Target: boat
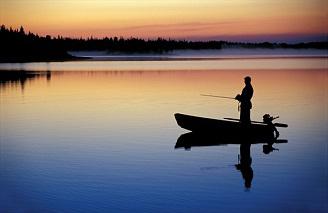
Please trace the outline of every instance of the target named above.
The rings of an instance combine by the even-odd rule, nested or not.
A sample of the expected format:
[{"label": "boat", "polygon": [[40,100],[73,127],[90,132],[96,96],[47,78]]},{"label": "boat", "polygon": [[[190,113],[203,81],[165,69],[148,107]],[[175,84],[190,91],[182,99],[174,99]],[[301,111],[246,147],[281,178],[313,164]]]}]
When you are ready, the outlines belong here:
[{"label": "boat", "polygon": [[191,131],[195,133],[204,133],[208,135],[218,135],[222,134],[227,135],[238,135],[242,137],[246,137],[251,138],[255,136],[258,138],[271,139],[275,138],[274,131],[273,127],[265,123],[259,122],[251,122],[251,124],[246,126],[241,123],[235,119],[224,120],[209,118],[195,116],[178,113],[174,114],[174,115],[178,125],[182,128]]}]

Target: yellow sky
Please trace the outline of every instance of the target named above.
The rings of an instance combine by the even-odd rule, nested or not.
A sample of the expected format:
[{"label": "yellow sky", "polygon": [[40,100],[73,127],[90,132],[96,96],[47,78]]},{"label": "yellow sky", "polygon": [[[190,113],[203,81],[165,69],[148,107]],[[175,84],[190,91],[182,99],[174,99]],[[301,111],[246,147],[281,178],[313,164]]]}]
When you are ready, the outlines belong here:
[{"label": "yellow sky", "polygon": [[22,25],[28,30],[41,34],[59,35],[79,37],[96,36],[94,37],[115,36],[152,38],[156,37],[187,38],[203,38],[221,36],[260,35],[291,34],[327,34],[327,1],[321,0],[310,1],[306,0],[181,0],[54,0],[0,0],[0,23],[7,26],[18,27]]}]

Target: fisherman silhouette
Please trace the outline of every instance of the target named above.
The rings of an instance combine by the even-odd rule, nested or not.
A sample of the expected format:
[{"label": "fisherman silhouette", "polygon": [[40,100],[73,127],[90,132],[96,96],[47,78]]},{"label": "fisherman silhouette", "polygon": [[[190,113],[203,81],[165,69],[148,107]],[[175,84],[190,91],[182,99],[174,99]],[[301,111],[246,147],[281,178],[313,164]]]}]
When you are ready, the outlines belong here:
[{"label": "fisherman silhouette", "polygon": [[253,95],[254,90],[251,84],[251,77],[247,76],[244,78],[245,86],[242,91],[241,95],[239,94],[234,98],[240,102],[240,122],[247,125],[251,123],[250,114],[250,110],[252,107],[251,99]]}]

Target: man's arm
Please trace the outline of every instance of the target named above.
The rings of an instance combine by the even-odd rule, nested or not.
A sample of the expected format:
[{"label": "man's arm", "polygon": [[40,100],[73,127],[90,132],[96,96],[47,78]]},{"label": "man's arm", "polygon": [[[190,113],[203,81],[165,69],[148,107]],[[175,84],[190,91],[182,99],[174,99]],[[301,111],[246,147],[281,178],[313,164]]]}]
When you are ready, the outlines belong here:
[{"label": "man's arm", "polygon": [[235,99],[239,101],[240,103],[242,101],[242,97],[239,93],[238,95],[236,95]]}]

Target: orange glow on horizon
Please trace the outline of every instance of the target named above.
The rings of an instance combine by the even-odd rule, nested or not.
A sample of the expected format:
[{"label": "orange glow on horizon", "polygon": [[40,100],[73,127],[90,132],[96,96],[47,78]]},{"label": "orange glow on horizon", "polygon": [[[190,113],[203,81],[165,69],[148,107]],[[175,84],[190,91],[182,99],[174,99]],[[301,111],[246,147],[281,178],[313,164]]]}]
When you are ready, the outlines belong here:
[{"label": "orange glow on horizon", "polygon": [[175,1],[171,0],[163,1],[131,0],[113,1],[97,0],[93,1],[87,0],[74,1],[28,0],[24,1],[14,0],[1,0],[0,5],[0,23],[17,28],[22,25],[29,31],[44,35],[48,34],[54,36],[60,35],[71,37],[97,37],[114,36],[152,38],[160,37],[171,38],[206,38],[218,36],[270,35],[309,34],[327,34],[327,3],[321,0],[311,1],[302,0],[296,1],[279,1],[269,0],[265,2],[261,1],[243,1],[239,0],[225,1],[196,0],[192,1],[183,0]]}]

